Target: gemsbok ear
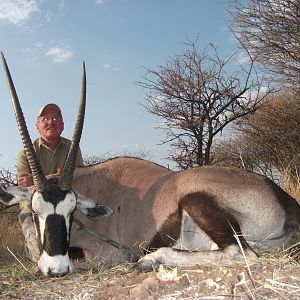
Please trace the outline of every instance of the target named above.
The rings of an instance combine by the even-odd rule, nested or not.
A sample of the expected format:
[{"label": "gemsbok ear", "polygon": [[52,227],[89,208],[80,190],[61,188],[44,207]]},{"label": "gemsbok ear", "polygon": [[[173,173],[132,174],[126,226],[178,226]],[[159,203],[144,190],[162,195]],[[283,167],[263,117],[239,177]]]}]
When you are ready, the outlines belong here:
[{"label": "gemsbok ear", "polygon": [[30,203],[31,199],[31,193],[28,188],[21,187],[17,186],[12,186],[6,189],[4,189],[1,185],[0,187],[0,200],[3,204],[8,205],[10,206],[18,203],[22,200],[28,200]]},{"label": "gemsbok ear", "polygon": [[105,217],[112,215],[114,213],[113,210],[103,205],[99,204],[98,204],[93,200],[87,197],[76,192],[77,196],[77,203],[76,208],[80,210],[84,215],[90,219],[96,220]]}]

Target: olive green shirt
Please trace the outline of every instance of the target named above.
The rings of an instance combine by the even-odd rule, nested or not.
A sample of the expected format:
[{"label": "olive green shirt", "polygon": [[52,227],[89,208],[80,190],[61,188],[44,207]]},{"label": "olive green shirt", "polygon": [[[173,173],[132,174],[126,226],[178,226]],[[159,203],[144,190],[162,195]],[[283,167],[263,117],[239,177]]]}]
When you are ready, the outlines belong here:
[{"label": "olive green shirt", "polygon": [[[33,144],[33,146],[37,154],[42,170],[45,175],[53,174],[57,173],[58,169],[62,170],[71,144],[71,141],[65,138],[61,137],[60,142],[54,150],[46,146],[41,138],[36,139]],[[24,148],[19,154],[17,161],[17,176],[19,177],[25,172],[31,172],[30,169]],[[82,157],[81,150],[79,149],[76,162],[76,166],[83,166],[83,161]]]}]

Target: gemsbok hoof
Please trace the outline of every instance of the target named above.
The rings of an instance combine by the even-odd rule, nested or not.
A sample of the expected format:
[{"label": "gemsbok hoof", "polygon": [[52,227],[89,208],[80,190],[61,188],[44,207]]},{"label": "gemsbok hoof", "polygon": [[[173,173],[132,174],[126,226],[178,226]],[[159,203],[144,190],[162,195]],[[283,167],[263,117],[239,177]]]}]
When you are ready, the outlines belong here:
[{"label": "gemsbok hoof", "polygon": [[156,271],[158,269],[159,265],[148,260],[145,260],[141,259],[133,266],[133,270],[134,269],[140,272],[144,273]]}]

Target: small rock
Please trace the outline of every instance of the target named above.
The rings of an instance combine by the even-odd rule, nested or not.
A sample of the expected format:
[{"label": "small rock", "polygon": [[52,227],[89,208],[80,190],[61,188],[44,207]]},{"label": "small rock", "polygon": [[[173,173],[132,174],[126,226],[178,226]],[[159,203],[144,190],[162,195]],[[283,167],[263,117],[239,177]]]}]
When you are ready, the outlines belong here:
[{"label": "small rock", "polygon": [[137,286],[131,289],[129,293],[130,293],[130,297],[131,297],[136,300],[140,300],[149,299],[151,296],[149,292],[144,286],[140,285]]}]

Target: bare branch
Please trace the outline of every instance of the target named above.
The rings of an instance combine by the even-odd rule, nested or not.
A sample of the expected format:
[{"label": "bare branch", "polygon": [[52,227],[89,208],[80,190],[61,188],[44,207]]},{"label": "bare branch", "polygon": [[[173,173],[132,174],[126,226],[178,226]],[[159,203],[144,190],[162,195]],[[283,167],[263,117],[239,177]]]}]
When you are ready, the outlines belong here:
[{"label": "bare branch", "polygon": [[299,181],[300,159],[299,153],[300,143],[300,99],[298,93],[293,93],[285,91],[271,96],[270,96],[257,111],[256,114],[249,116],[236,128],[238,133],[234,137],[216,145],[214,150],[215,162],[222,165],[231,165],[245,168],[253,171],[257,171],[266,175],[274,179],[275,174],[281,178],[293,185],[297,185]]},{"label": "bare branch", "polygon": [[287,86],[300,90],[300,54],[299,50],[300,46],[300,0],[294,0],[277,1],[271,0],[252,0],[245,6],[238,0],[230,1],[229,11],[232,16],[231,28],[242,49],[246,50],[251,58],[260,64],[263,70],[269,73],[272,78],[277,80],[282,86],[283,80]]},{"label": "bare branch", "polygon": [[[210,44],[204,52],[200,53],[194,42],[189,41],[185,44],[189,48],[181,54],[167,60],[164,66],[160,66],[156,69],[146,68],[146,74],[141,81],[137,82],[138,85],[148,90],[145,101],[142,105],[148,112],[157,116],[161,122],[158,127],[166,132],[166,139],[161,143],[170,143],[171,149],[168,158],[175,161],[180,168],[187,168],[199,165],[212,164],[213,160],[210,154],[214,139],[221,134],[226,127],[238,119],[254,112],[259,104],[270,91],[269,87],[264,87],[266,92],[262,93],[263,83],[253,71],[253,63],[250,59],[248,67],[236,65],[233,54],[224,59],[221,58],[216,47]],[[236,70],[229,73],[232,68]]]}]

